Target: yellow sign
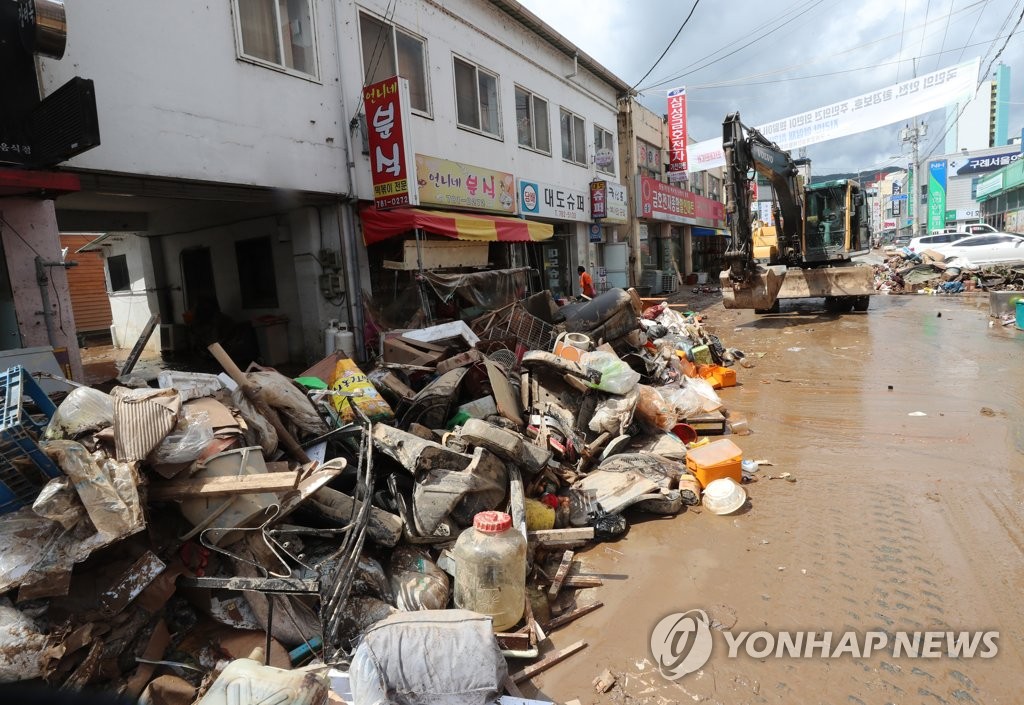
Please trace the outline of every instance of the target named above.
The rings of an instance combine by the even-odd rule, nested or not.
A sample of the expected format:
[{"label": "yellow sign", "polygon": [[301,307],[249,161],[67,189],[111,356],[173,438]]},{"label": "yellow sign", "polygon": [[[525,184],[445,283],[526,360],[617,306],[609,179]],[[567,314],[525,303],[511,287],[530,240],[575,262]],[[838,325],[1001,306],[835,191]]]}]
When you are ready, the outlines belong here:
[{"label": "yellow sign", "polygon": [[416,154],[416,171],[420,205],[431,204],[453,208],[461,208],[510,214],[515,214],[515,180],[512,174],[424,155]]}]

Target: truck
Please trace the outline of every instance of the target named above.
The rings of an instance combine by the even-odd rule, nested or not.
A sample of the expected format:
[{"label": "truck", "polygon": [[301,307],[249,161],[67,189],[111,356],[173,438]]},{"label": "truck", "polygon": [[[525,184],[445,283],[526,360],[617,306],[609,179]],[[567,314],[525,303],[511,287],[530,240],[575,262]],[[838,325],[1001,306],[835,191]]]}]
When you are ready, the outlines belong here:
[{"label": "truck", "polygon": [[[778,312],[780,299],[824,298],[826,310],[831,312],[866,311],[875,288],[872,267],[854,262],[853,257],[870,252],[871,236],[865,195],[856,181],[843,179],[809,185],[809,167],[806,176],[791,155],[754,128],[744,126],[738,112],[727,115],[723,123],[723,148],[725,159],[726,210],[732,239],[724,255],[725,268],[719,275],[726,309],[753,309],[759,313]],[[752,214],[753,196],[751,185],[759,174],[769,182],[772,194],[772,223],[763,223]]]}]

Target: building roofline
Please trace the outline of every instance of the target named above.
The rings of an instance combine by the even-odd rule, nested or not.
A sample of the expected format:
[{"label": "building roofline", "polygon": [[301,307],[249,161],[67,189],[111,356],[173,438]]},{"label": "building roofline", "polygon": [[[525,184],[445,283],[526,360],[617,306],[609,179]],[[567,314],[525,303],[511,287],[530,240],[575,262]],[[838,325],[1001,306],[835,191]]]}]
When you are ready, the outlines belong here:
[{"label": "building roofline", "polygon": [[516,0],[491,0],[493,5],[532,31],[567,56],[576,60],[580,66],[612,86],[624,94],[633,95],[632,87],[577,46],[529,10]]}]

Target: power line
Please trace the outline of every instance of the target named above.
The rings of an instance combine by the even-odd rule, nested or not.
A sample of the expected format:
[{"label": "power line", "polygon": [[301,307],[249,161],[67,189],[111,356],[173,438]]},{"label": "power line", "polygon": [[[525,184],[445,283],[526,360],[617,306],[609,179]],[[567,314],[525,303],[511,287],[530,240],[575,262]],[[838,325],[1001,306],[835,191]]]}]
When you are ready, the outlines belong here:
[{"label": "power line", "polygon": [[[925,41],[926,35],[926,31],[922,28],[922,34],[918,52],[918,59],[923,55],[923,48]],[[928,23],[928,18],[930,14],[930,8],[932,0],[928,0],[926,7],[926,10],[924,24],[926,27]]]},{"label": "power line", "polygon": [[[983,16],[989,0],[985,0],[985,4],[982,8],[981,12],[979,12],[978,16],[967,39],[967,42],[970,42],[982,16]],[[959,63],[963,56],[963,49],[957,61]]]},{"label": "power line", "polygon": [[[902,59],[903,43],[904,45],[907,8],[909,0],[905,0],[902,24],[900,34],[901,41],[898,55],[898,59]],[[901,65],[897,64],[896,82],[899,83],[899,78]]]},{"label": "power line", "polygon": [[689,71],[685,71],[675,76],[647,87],[651,88],[663,85],[668,82],[677,80],[702,70],[723,60],[733,55],[770,35],[799,18],[804,17],[810,12],[822,4],[823,0],[812,0],[811,7],[802,14],[796,14],[792,17],[764,33],[754,38],[745,44],[738,47],[732,51]]},{"label": "power line", "polygon": [[[950,11],[946,16],[946,22],[942,41],[940,45],[940,50],[934,70],[938,70],[941,62],[941,56],[944,52],[945,42],[948,35],[948,31],[952,14],[953,0],[951,0]],[[967,40],[970,41],[970,36]]]},{"label": "power line", "polygon": [[680,35],[684,27],[686,26],[693,15],[700,1],[701,0],[695,0],[693,5],[690,11],[665,49],[647,72],[632,86],[631,91],[651,74],[671,48]]}]

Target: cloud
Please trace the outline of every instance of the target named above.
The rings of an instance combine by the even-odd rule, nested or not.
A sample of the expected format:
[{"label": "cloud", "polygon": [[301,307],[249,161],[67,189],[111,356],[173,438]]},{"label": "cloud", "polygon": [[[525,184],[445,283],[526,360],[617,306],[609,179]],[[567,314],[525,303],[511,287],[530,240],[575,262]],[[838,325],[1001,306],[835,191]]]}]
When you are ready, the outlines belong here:
[{"label": "cloud", "polygon": [[[726,113],[739,110],[747,124],[759,124],[875,90],[922,73],[981,56],[983,70],[998,51],[1022,11],[1021,0],[867,0],[852,3],[829,0],[732,0],[727,3],[703,0],[669,52],[641,87],[667,81],[642,91],[641,102],[656,112],[665,112],[665,90],[680,85],[687,86],[689,123],[695,139],[707,139],[718,135]],[[691,7],[691,1],[637,0],[521,0],[525,6],[630,84],[639,80],[668,44]],[[900,124],[810,147],[811,159],[831,171],[864,169],[900,151],[898,135]],[[1010,66],[1017,86],[1024,75],[1024,22],[998,60]],[[1019,135],[1024,121],[1024,96],[1011,96],[1009,131],[1010,136]],[[926,116],[935,138],[946,128],[942,111]]]}]

